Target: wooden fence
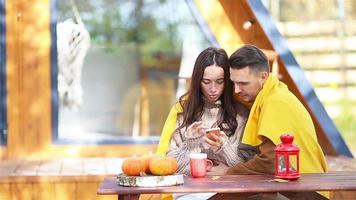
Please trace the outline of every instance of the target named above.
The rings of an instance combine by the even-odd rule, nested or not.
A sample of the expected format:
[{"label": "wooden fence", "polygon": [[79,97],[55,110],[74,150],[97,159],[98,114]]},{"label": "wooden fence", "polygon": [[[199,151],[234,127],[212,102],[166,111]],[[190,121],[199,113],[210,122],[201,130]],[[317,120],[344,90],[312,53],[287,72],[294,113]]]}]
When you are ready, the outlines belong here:
[{"label": "wooden fence", "polygon": [[356,22],[356,20],[341,22],[337,21],[319,21],[297,22],[290,22],[278,23],[278,28],[285,37],[290,48],[294,54],[298,62],[305,71],[306,75],[313,86],[318,96],[322,102],[329,103],[338,102],[344,100],[356,101],[356,27],[352,25]]}]

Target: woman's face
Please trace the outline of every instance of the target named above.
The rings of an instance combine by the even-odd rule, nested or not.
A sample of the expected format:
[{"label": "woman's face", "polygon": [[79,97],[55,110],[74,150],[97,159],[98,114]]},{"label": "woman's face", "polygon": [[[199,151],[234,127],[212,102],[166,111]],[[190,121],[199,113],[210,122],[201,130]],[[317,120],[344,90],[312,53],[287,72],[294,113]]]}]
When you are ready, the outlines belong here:
[{"label": "woman's face", "polygon": [[215,102],[219,99],[222,94],[224,90],[224,72],[223,68],[215,65],[212,65],[205,68],[203,76],[201,83],[201,89],[204,96],[211,102]]}]

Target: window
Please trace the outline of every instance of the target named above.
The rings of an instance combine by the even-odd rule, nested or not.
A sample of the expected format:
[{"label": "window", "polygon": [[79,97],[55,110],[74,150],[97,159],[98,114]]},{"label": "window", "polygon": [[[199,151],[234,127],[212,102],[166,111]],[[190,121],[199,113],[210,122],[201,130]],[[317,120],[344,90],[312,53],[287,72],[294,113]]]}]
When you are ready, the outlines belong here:
[{"label": "window", "polygon": [[[192,14],[190,5],[184,1],[166,0],[92,0],[81,2],[85,0],[78,0],[73,4],[68,1],[56,1],[57,23],[62,23],[69,19],[78,22],[82,21],[90,36],[90,47],[85,55],[82,67],[69,64],[63,65],[63,56],[66,52],[61,48],[64,28],[57,25],[58,65],[58,90],[59,98],[57,127],[58,125],[57,142],[102,143],[153,143],[157,142],[167,115],[176,98],[183,43],[188,43],[200,50],[212,45],[211,44],[200,27]],[[63,71],[72,69],[77,71],[70,73]],[[77,40],[79,44],[83,40]]]},{"label": "window", "polygon": [[4,0],[0,0],[0,145],[2,145],[6,144],[6,91],[6,71],[5,67],[6,63],[6,49],[5,38],[6,34],[5,29],[5,2]]}]

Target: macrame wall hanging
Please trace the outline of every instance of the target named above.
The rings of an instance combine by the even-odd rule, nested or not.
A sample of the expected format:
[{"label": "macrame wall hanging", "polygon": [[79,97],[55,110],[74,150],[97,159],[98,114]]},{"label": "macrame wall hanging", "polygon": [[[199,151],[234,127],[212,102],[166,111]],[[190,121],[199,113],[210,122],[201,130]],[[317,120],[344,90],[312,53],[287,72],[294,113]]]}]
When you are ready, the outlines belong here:
[{"label": "macrame wall hanging", "polygon": [[58,63],[58,87],[60,106],[68,108],[72,110],[76,110],[81,106],[82,102],[83,91],[81,83],[82,70],[85,57],[90,46],[90,36],[83,23],[80,16],[75,4],[72,0],[72,10],[76,20],[70,19],[57,23],[57,41]]}]

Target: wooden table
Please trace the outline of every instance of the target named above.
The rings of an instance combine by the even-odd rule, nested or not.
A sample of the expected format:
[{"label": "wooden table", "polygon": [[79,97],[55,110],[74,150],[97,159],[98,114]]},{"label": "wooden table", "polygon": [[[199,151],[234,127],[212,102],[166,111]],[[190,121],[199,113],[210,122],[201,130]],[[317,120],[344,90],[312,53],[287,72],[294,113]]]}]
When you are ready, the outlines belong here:
[{"label": "wooden table", "polygon": [[212,176],[204,178],[195,179],[190,177],[184,177],[184,184],[179,186],[153,187],[125,187],[117,185],[115,177],[108,177],[104,179],[97,191],[97,195],[118,195],[120,199],[138,199],[140,194],[171,193],[200,193],[204,192],[225,193],[262,193],[285,192],[328,191],[356,191],[356,171],[350,171],[348,172],[333,172],[322,174],[302,174],[299,180],[287,182],[279,182],[273,181],[274,176],[270,175],[232,175],[220,176],[220,178]]}]

